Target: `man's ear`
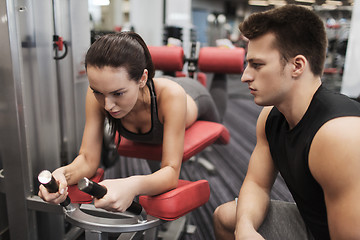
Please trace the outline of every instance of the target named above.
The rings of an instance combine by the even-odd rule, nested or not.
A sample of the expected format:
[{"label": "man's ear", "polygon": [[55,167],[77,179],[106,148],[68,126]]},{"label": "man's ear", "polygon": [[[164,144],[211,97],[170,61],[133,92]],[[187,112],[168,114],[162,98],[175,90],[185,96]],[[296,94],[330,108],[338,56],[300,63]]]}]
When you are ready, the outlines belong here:
[{"label": "man's ear", "polygon": [[298,77],[304,72],[306,67],[308,63],[307,59],[302,55],[298,55],[293,58],[293,63],[292,61],[293,67],[292,76],[296,78],[297,77]]},{"label": "man's ear", "polygon": [[140,88],[143,88],[145,86],[148,79],[148,70],[146,69],[144,69],[142,76],[139,82]]}]

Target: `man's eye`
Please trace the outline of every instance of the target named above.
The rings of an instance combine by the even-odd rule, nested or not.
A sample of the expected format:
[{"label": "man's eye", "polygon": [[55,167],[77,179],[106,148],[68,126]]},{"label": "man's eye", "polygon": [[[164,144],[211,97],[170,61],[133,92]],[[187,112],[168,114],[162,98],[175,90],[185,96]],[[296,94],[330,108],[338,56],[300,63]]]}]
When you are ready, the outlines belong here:
[{"label": "man's eye", "polygon": [[93,93],[96,94],[102,94],[100,92],[93,90]]},{"label": "man's eye", "polygon": [[257,69],[261,67],[263,65],[259,63],[252,63],[251,66],[255,69]]}]

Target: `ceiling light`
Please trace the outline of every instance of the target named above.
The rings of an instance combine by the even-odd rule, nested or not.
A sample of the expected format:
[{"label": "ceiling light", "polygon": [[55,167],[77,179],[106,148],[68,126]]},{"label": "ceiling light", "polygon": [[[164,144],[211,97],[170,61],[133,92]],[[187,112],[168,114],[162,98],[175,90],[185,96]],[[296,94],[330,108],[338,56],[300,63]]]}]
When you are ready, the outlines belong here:
[{"label": "ceiling light", "polygon": [[342,6],[342,2],[341,1],[327,0],[326,0],[325,4],[328,5]]},{"label": "ceiling light", "polygon": [[110,4],[110,0],[93,0],[93,5],[98,6],[108,6]]},{"label": "ceiling light", "polygon": [[314,3],[317,1],[315,0],[295,0],[296,2],[307,3]]},{"label": "ceiling light", "polygon": [[336,5],[324,4],[320,6],[324,9],[330,10],[334,10],[338,7]]},{"label": "ceiling light", "polygon": [[269,2],[265,0],[250,0],[249,3],[249,5],[258,6],[269,6]]},{"label": "ceiling light", "polygon": [[272,5],[279,6],[283,6],[287,4],[288,3],[284,0],[269,0],[269,4]]}]

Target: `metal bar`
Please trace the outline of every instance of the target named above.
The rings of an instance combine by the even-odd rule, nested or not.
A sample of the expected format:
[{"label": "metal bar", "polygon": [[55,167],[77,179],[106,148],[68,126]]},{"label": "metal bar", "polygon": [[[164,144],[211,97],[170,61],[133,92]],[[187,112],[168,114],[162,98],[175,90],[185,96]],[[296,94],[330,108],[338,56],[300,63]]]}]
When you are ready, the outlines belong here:
[{"label": "metal bar", "polygon": [[74,240],[79,239],[80,236],[84,233],[84,229],[79,228],[80,227],[73,227],[65,234],[65,235],[63,240]]},{"label": "metal bar", "polygon": [[34,195],[27,197],[27,203],[28,209],[38,211],[50,213],[61,214],[63,214],[63,207],[59,205],[50,204],[43,201],[40,197]]},{"label": "metal bar", "polygon": [[29,177],[25,140],[25,130],[22,91],[20,53],[20,42],[16,32],[17,28],[16,21],[16,10],[14,1],[0,0],[0,15],[3,21],[0,21],[0,30],[1,34],[0,45],[0,64],[1,68],[0,73],[0,77],[2,84],[0,91],[0,102],[3,106],[1,113],[0,136],[0,141],[2,146],[1,150],[4,172],[4,190],[6,194],[6,202],[8,214],[10,238],[20,240],[36,239],[35,227],[28,222],[36,222],[33,213],[28,211],[26,203],[26,195],[30,194]]}]

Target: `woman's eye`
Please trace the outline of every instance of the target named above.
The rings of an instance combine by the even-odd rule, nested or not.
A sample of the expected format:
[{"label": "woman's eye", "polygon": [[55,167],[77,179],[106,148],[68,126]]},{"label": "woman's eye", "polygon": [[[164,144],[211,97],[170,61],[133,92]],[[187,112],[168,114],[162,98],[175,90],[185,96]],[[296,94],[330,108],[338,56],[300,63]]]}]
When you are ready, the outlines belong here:
[{"label": "woman's eye", "polygon": [[121,96],[125,93],[123,92],[118,92],[114,93],[114,96]]}]

